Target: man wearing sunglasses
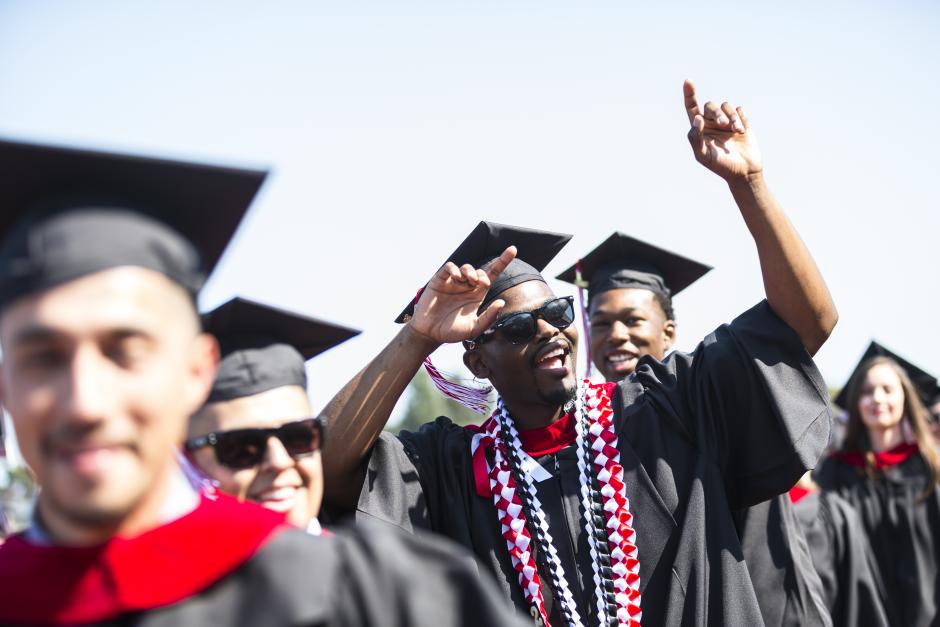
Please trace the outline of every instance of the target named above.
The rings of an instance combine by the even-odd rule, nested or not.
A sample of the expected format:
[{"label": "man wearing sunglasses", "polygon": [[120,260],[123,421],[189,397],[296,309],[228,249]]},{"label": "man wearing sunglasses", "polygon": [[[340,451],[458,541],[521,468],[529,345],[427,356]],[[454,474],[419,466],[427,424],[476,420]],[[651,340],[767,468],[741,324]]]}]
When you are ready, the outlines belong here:
[{"label": "man wearing sunglasses", "polygon": [[[284,524],[284,515],[219,494],[200,495],[188,484],[176,460],[189,417],[202,406],[215,380],[218,345],[201,330],[194,302],[207,273],[214,266],[263,179],[264,173],[0,141],[0,163],[4,192],[0,200],[0,398],[12,419],[20,450],[41,486],[31,527],[0,544],[0,625],[118,624],[151,627],[170,625],[461,625],[518,624],[495,589],[479,579],[467,555],[437,542],[377,531],[322,538]],[[301,444],[293,427],[270,432],[303,449],[317,446],[313,421],[303,427],[309,438]],[[239,464],[258,453],[241,451]]]},{"label": "man wearing sunglasses", "polygon": [[198,468],[215,482],[220,490],[286,515],[289,523],[314,533],[319,533],[318,515],[323,490],[320,448],[323,442],[323,424],[318,418],[313,418],[306,390],[305,361],[359,333],[353,330],[241,298],[235,298],[203,316],[203,329],[219,340],[221,356],[218,372],[206,404],[191,418],[185,451]]},{"label": "man wearing sunglasses", "polygon": [[[742,109],[709,103],[701,110],[690,82],[683,86],[695,158],[726,180],[756,243],[768,299],[710,334],[691,354],[672,353],[664,362],[644,361],[634,374],[618,384],[579,383],[576,373],[577,333],[566,302],[559,303],[539,272],[568,240],[564,235],[516,232],[492,223],[473,233],[431,280],[403,317],[404,329],[331,402],[324,411],[333,445],[324,455],[328,503],[405,528],[430,528],[470,547],[500,583],[506,595],[540,623],[582,625],[763,624],[731,513],[784,492],[818,459],[828,440],[830,418],[826,388],[809,355],[822,345],[835,323],[836,313],[827,288],[805,246],[764,185],[754,138]],[[467,341],[464,362],[476,377],[488,379],[499,394],[495,413],[479,427],[462,429],[443,417],[396,438],[380,433],[395,403],[418,368],[440,344]]]}]

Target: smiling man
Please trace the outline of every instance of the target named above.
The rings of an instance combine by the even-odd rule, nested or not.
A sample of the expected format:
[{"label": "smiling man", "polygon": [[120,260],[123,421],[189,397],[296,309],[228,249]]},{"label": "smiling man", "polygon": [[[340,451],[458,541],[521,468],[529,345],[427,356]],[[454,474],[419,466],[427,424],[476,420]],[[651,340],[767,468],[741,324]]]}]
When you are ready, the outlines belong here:
[{"label": "smiling man", "polygon": [[[677,326],[673,298],[710,270],[708,266],[618,232],[613,234],[556,278],[588,290],[589,352],[594,364],[607,381],[619,382],[633,373],[643,358],[663,361],[677,338]],[[784,493],[770,500],[735,512],[735,525],[741,542],[741,554],[746,564],[766,626],[830,625],[831,621],[825,602],[822,583],[814,568],[807,542],[788,495]]]},{"label": "smiling man", "polygon": [[[459,249],[423,289],[406,324],[394,340],[341,391],[324,410],[334,446],[324,455],[328,501],[404,528],[431,528],[471,548],[501,585],[506,595],[541,624],[594,625],[763,624],[734,526],[733,511],[784,493],[818,458],[828,441],[830,418],[825,386],[810,357],[828,337],[837,316],[821,275],[791,224],[766,190],[753,134],[742,109],[709,103],[700,109],[691,82],[683,87],[694,157],[726,180],[757,245],[767,299],[711,334],[690,354],[673,353],[662,362],[647,361],[621,383],[595,384],[577,381],[575,358],[578,340],[571,300],[556,298],[539,273],[567,237],[512,232],[496,225],[482,225],[481,243]],[[495,413],[478,428],[462,429],[444,417],[395,438],[381,432],[395,403],[427,355],[446,342],[465,342],[465,363],[476,377],[488,379],[499,394]]]},{"label": "smiling man", "polygon": [[377,532],[319,539],[284,524],[284,515],[223,496],[200,496],[189,485],[176,461],[189,417],[203,405],[215,378],[219,347],[201,328],[195,306],[196,293],[221,254],[264,177],[262,173],[0,141],[0,164],[4,193],[0,200],[0,398],[11,417],[21,453],[42,486],[31,527],[0,545],[0,625],[119,624],[151,627],[173,625],[437,625],[514,624],[503,600],[479,580],[464,554],[440,543]]},{"label": "smiling man", "polygon": [[221,491],[284,514],[290,523],[313,533],[320,532],[317,517],[322,499],[323,483],[320,447],[324,440],[322,423],[313,416],[306,390],[305,362],[356,335],[358,331],[286,311],[242,298],[234,298],[203,316],[203,328],[220,342],[221,356],[218,372],[206,403],[190,420],[185,449],[198,468],[215,481]]}]

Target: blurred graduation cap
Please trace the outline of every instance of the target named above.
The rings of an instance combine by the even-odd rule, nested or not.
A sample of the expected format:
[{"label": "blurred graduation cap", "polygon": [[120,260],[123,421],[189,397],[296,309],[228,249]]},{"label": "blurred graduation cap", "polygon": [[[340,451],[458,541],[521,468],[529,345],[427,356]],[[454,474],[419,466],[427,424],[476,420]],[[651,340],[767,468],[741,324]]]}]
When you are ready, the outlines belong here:
[{"label": "blurred graduation cap", "polygon": [[3,182],[0,197],[0,307],[16,299],[95,272],[119,266],[137,266],[160,272],[195,295],[217,262],[265,178],[265,172],[85,150],[0,140],[0,176]]},{"label": "blurred graduation cap", "polygon": [[237,296],[203,316],[203,329],[217,338],[221,349],[221,358],[215,382],[207,402],[225,401],[252,395],[287,385],[295,385],[306,388],[305,361],[359,334],[358,330],[294,313]]},{"label": "blurred graduation cap", "polygon": [[[482,304],[483,308],[508,289],[525,281],[536,280],[544,282],[541,272],[569,241],[573,235],[537,230],[485,221],[481,221],[449,257],[446,261],[451,261],[459,267],[464,264],[470,264],[478,269],[499,257],[509,245],[517,246],[517,256],[494,281]],[[406,322],[412,317],[418,297],[415,297],[396,319],[397,324]]]},{"label": "blurred graduation cap", "polygon": [[[879,343],[873,339],[870,344],[856,365],[848,381],[852,380],[865,362],[874,357],[883,356],[889,357],[905,370],[920,395],[923,402],[928,406],[940,400],[940,384],[935,376],[928,373]],[[835,404],[847,410],[848,382],[836,397]]]},{"label": "blurred graduation cap", "polygon": [[621,288],[638,288],[647,289],[669,298],[680,292],[710,271],[711,267],[642,241],[620,232],[615,232],[603,242],[558,276],[557,279],[589,290],[589,297],[609,290]]}]

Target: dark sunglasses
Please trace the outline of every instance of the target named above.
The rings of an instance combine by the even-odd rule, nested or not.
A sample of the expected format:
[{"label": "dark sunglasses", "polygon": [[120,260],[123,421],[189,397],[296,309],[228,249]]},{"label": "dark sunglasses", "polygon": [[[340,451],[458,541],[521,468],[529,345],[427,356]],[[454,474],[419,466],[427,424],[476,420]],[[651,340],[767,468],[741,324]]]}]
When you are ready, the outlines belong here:
[{"label": "dark sunglasses", "polygon": [[501,319],[474,340],[468,340],[464,342],[465,348],[471,350],[481,345],[493,337],[498,330],[506,340],[513,344],[523,344],[532,340],[537,332],[537,321],[542,319],[561,331],[571,325],[574,320],[574,301],[573,296],[565,296],[547,302],[540,307],[532,311],[512,313]]},{"label": "dark sunglasses", "polygon": [[296,458],[314,453],[322,446],[324,435],[324,424],[319,418],[310,418],[284,424],[276,428],[251,428],[214,432],[188,440],[184,446],[187,451],[192,451],[208,446],[213,446],[218,463],[235,470],[253,468],[261,463],[267,450],[268,441],[272,436],[278,438],[290,456]]}]

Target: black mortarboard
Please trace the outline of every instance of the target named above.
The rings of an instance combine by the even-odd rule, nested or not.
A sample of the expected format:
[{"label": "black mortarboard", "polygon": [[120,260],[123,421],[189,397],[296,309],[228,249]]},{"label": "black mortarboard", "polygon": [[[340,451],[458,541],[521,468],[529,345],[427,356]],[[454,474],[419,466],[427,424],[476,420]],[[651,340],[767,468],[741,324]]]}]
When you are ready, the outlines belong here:
[{"label": "black mortarboard", "polygon": [[[448,260],[459,266],[469,263],[478,269],[499,257],[508,246],[513,245],[517,246],[517,256],[494,281],[481,306],[484,307],[497,298],[501,293],[514,286],[530,280],[545,281],[540,272],[555,257],[571,238],[571,235],[530,229],[491,222],[481,221],[450,256]],[[399,324],[405,322],[412,316],[417,298],[414,298],[396,319]]]},{"label": "black mortarboard", "polygon": [[[849,379],[850,382],[856,375],[863,364],[872,358],[880,356],[889,357],[905,370],[925,404],[929,405],[937,401],[940,396],[940,386],[936,377],[926,372],[877,342],[872,340],[865,352],[856,365]],[[846,405],[849,385],[845,384],[835,400],[835,404],[844,409],[848,409]]]},{"label": "black mortarboard", "polygon": [[217,262],[267,174],[263,172],[0,140],[0,173],[3,183],[0,195],[0,307],[18,298],[106,268],[130,265],[159,271],[194,294]]},{"label": "black mortarboard", "polygon": [[221,349],[221,358],[215,382],[207,402],[225,401],[248,396],[286,385],[306,386],[305,361],[357,335],[360,331],[283,310],[242,298],[236,297],[203,316],[203,329],[218,339]]},{"label": "black mortarboard", "polygon": [[580,259],[580,277],[576,263],[555,278],[589,289],[589,297],[612,289],[625,288],[643,288],[670,297],[680,292],[711,270],[711,267],[644,242],[619,232],[615,232],[596,248]]}]

